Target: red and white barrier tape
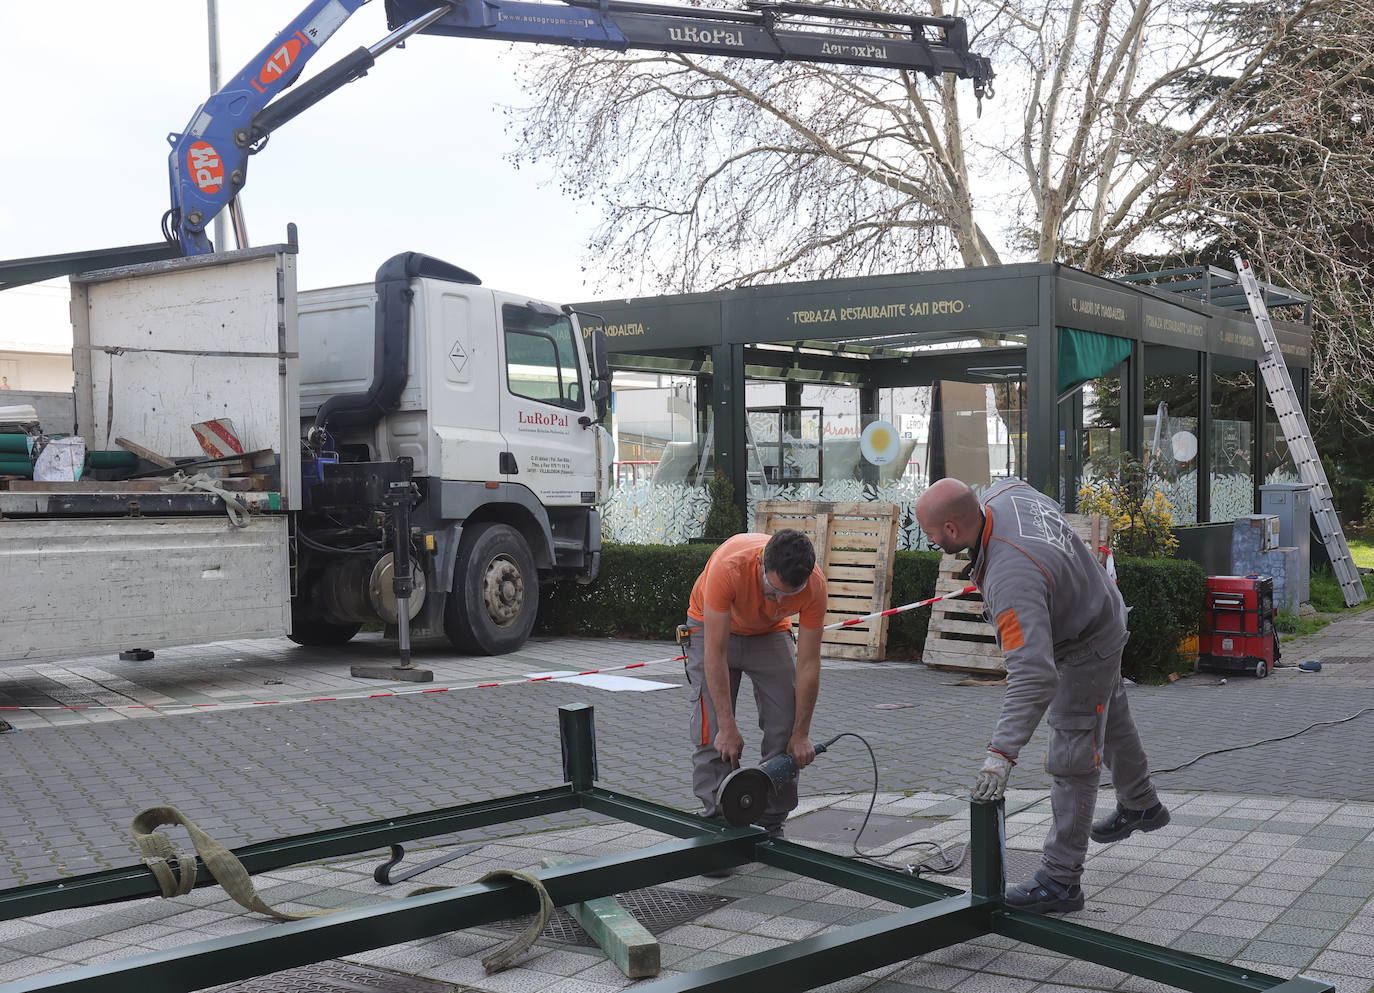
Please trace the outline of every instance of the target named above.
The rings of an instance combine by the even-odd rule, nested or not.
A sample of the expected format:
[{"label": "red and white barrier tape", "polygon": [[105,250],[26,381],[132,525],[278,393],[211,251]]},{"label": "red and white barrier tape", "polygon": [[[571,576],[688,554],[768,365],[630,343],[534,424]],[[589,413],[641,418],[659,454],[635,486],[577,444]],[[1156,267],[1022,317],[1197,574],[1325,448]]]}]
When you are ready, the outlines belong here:
[{"label": "red and white barrier tape", "polygon": [[501,687],[518,684],[557,681],[578,676],[593,675],[630,670],[671,661],[683,661],[683,655],[654,660],[579,672],[554,674],[480,683],[439,687],[421,687],[382,692],[370,692],[306,698],[250,701],[236,701],[192,704],[182,703],[152,705],[138,704],[112,705],[0,706],[0,711],[191,711],[215,709],[226,710],[264,706],[396,697],[412,695],[445,693],[460,690]]},{"label": "red and white barrier tape", "polygon": [[944,599],[960,596],[977,591],[977,586],[970,584],[962,589],[945,593],[925,600],[850,619],[824,626],[823,630],[831,630],[854,626],[872,619],[892,615],[927,606]]}]

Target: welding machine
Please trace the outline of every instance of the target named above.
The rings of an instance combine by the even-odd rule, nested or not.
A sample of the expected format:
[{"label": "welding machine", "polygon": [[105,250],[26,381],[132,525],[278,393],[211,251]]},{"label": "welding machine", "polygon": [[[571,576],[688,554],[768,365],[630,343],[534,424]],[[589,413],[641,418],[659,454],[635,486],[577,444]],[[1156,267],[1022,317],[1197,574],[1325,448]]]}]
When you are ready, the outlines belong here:
[{"label": "welding machine", "polygon": [[1273,623],[1273,579],[1268,576],[1249,575],[1245,576],[1209,576],[1206,581],[1205,605],[1199,637],[1198,671],[1253,672],[1256,677],[1264,678],[1271,672],[1279,655],[1278,642]]}]

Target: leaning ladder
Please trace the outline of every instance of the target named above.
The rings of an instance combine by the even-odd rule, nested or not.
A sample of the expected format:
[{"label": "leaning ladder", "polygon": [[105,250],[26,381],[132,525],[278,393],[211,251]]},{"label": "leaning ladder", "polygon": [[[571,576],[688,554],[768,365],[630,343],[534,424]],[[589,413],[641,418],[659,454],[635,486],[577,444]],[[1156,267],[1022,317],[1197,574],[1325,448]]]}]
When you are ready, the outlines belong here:
[{"label": "leaning ladder", "polygon": [[1340,583],[1346,605],[1355,606],[1365,599],[1364,586],[1353,560],[1342,528],[1333,506],[1331,490],[1281,352],[1258,281],[1248,264],[1239,254],[1233,254],[1238,277],[1247,297],[1264,352],[1259,367],[1300,478],[1310,487],[1312,508],[1335,574]]}]

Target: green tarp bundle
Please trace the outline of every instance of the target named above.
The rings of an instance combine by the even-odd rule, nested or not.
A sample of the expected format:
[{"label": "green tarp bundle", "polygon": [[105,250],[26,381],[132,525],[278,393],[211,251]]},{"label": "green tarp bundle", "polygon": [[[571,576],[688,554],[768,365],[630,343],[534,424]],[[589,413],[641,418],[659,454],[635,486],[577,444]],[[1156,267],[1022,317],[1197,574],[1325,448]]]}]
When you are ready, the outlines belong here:
[{"label": "green tarp bundle", "polygon": [[1058,327],[1058,357],[1057,392],[1060,396],[1085,382],[1105,375],[1130,355],[1132,344],[1130,340],[1100,333]]}]

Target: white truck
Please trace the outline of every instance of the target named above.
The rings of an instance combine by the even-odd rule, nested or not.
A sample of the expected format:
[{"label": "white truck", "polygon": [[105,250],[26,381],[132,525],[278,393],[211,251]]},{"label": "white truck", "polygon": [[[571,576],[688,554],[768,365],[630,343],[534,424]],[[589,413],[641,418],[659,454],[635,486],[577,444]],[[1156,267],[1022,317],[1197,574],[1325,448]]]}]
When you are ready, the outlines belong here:
[{"label": "white truck", "polygon": [[[594,579],[600,564],[599,501],[605,497],[612,458],[609,434],[600,426],[610,391],[601,332],[588,334],[597,363],[590,367],[576,313],[485,287],[469,272],[425,255],[401,254],[381,265],[374,283],[297,293],[295,247],[287,244],[87,273],[72,279],[76,424],[89,447],[107,448],[119,437],[176,461],[205,456],[190,425],[221,417],[233,422],[243,446],[272,480],[268,491],[161,491],[146,480],[0,491],[0,585],[7,593],[0,621],[0,659],[14,659],[286,634],[305,645],[343,644],[370,621],[398,625],[398,603],[408,601],[408,634],[447,636],[462,652],[509,653],[524,644],[535,618],[541,582]],[[415,566],[409,597],[394,586],[399,534]]]},{"label": "white truck", "polygon": [[345,643],[369,620],[395,625],[405,667],[411,634],[445,634],[462,650],[497,654],[519,648],[532,628],[542,581],[596,577],[601,533],[596,506],[613,463],[602,421],[610,395],[603,334],[586,336],[598,358],[589,366],[575,313],[482,287],[470,273],[422,255],[398,255],[380,268],[375,284],[297,294],[292,245],[216,253],[207,226],[228,208],[240,246],[248,244],[237,205],[250,161],[276,129],[371,68],[378,56],[417,34],[891,68],[971,79],[977,100],[992,94],[991,63],[971,51],[964,20],[794,2],[751,4],[736,10],[618,0],[385,0],[389,34],[304,80],[303,67],[364,0],[311,0],[279,34],[194,113],[183,132],[168,136],[171,209],[163,216],[164,243],[0,262],[0,289],[98,265],[137,264],[73,277],[77,427],[92,448],[107,449],[120,437],[164,457],[195,455],[191,424],[229,418],[275,473],[275,489],[226,496],[209,489],[167,494],[144,485],[62,492],[0,492],[0,587],[8,594],[0,624],[0,660],[285,633],[304,645]]}]

